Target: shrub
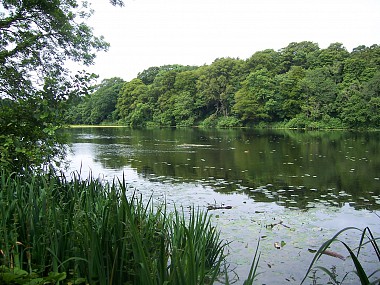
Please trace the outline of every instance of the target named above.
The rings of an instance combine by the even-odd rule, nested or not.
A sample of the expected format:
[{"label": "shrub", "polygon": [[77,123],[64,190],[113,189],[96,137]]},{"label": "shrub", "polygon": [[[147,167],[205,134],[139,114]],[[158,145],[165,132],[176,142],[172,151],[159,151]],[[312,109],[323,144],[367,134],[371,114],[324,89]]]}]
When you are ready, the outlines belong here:
[{"label": "shrub", "polygon": [[218,128],[230,128],[237,127],[241,126],[241,121],[238,119],[234,117],[230,116],[223,116],[218,119],[216,126]]},{"label": "shrub", "polygon": [[293,118],[286,124],[287,129],[288,128],[306,128],[310,123],[308,118],[302,114],[300,114]]},{"label": "shrub", "polygon": [[203,120],[205,121],[201,122],[200,127],[209,128],[214,128],[217,124],[218,120],[216,114],[213,114],[211,115],[205,119]]}]

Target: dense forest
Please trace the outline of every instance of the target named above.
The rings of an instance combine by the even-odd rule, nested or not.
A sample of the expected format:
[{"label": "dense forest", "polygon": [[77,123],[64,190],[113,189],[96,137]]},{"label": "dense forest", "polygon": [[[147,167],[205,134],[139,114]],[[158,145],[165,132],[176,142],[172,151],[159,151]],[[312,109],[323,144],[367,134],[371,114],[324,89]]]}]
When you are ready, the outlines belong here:
[{"label": "dense forest", "polygon": [[376,44],[369,47],[363,45],[355,48],[350,52],[340,43],[332,43],[325,49],[321,49],[316,43],[306,41],[291,44],[277,51],[270,49],[256,52],[249,59],[222,58],[216,59],[211,65],[195,66],[169,65],[149,68],[138,74],[137,78],[127,82],[120,78],[105,79],[97,86],[92,94],[82,97],[71,106],[66,114],[66,122],[72,124],[91,124],[116,123],[133,127],[178,126],[231,127],[246,126],[300,128],[380,128],[380,46]]}]

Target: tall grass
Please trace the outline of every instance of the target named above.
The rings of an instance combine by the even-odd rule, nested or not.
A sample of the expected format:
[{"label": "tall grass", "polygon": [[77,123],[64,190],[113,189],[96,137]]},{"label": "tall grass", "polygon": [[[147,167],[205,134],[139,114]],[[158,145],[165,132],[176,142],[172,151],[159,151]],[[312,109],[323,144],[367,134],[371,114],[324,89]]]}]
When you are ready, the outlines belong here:
[{"label": "tall grass", "polygon": [[40,174],[19,176],[2,171],[0,179],[0,258],[0,284],[18,284],[33,279],[33,284],[157,284],[212,284],[221,273],[221,265],[225,258],[225,247],[229,244],[222,240],[218,231],[212,226],[207,212],[193,209],[189,214],[177,209],[170,213],[164,205],[155,205],[152,200],[144,203],[142,197],[128,192],[124,180],[103,184],[92,178],[84,180],[75,174],[70,181],[53,174]]}]

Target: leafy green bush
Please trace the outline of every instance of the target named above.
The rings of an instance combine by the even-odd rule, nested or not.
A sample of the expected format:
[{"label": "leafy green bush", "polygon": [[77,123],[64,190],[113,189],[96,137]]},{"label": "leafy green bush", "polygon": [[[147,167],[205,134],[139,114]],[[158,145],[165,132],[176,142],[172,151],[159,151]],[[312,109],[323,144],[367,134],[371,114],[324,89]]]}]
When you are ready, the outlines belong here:
[{"label": "leafy green bush", "polygon": [[153,128],[159,128],[159,124],[155,122],[151,121],[148,121],[146,124],[146,128],[150,129],[149,128],[155,129]]},{"label": "leafy green bush", "polygon": [[207,128],[211,128],[216,127],[216,126],[218,122],[218,120],[216,114],[213,114],[211,115],[205,119],[200,123],[200,127]]},{"label": "leafy green bush", "polygon": [[301,128],[306,128],[310,123],[308,119],[302,114],[300,114],[290,120],[289,121],[286,125],[287,128],[296,128],[294,129]]},{"label": "leafy green bush", "polygon": [[216,127],[219,128],[230,128],[237,127],[241,126],[241,121],[237,118],[230,116],[223,117],[225,116],[223,116],[218,119]]},{"label": "leafy green bush", "polygon": [[192,117],[190,118],[189,118],[185,120],[181,120],[181,121],[176,123],[176,126],[179,127],[190,127],[194,126],[195,119]]}]

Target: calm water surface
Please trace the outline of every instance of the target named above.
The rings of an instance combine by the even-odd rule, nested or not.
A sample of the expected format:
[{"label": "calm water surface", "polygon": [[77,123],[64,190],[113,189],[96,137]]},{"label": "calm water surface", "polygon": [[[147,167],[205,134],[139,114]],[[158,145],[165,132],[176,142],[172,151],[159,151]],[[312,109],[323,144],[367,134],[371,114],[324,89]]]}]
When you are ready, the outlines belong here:
[{"label": "calm water surface", "polygon": [[[235,273],[242,278],[246,277],[259,237],[261,253],[260,273],[257,284],[299,284],[303,277],[314,255],[310,251],[318,248],[322,243],[344,227],[352,226],[362,228],[369,226],[376,235],[380,235],[380,220],[378,216],[380,205],[380,132],[355,133],[349,132],[315,132],[236,130],[166,129],[156,130],[132,130],[125,128],[75,128],[66,131],[71,137],[70,171],[79,171],[85,176],[90,175],[108,180],[124,176],[132,192],[136,191],[159,202],[166,201],[169,205],[196,206],[207,208],[207,206],[232,206],[232,209],[212,211],[214,222],[221,231],[224,239],[231,241],[229,258],[232,277]],[[351,259],[345,261],[329,256],[322,256],[320,265],[331,268],[336,265],[338,276],[342,277],[346,271],[353,270]],[[364,249],[361,253],[366,270],[371,273],[380,266],[372,251]],[[359,232],[353,231],[341,237],[354,247],[359,241]],[[319,284],[325,284],[328,280],[321,273],[317,273]],[[348,255],[337,243],[332,250]],[[351,273],[352,279],[344,284],[358,284]],[[275,243],[281,244],[281,249],[276,249]],[[243,284],[236,276],[236,284]]]}]

